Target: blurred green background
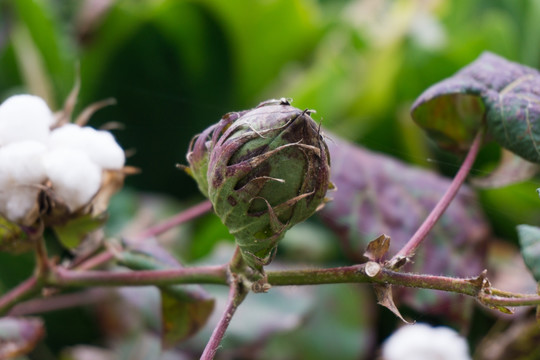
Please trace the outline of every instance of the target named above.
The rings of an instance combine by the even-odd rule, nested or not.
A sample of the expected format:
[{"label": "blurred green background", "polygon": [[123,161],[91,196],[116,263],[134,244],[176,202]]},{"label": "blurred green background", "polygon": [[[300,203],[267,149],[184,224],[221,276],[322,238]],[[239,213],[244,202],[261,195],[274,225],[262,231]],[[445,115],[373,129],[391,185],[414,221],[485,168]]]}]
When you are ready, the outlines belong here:
[{"label": "blurred green background", "polygon": [[[203,199],[191,178],[175,168],[175,164],[183,163],[190,139],[227,112],[249,108],[268,98],[292,97],[295,107],[316,109],[315,118],[335,133],[369,148],[384,152],[413,164],[431,168],[450,176],[457,170],[460,159],[437,150],[410,118],[408,108],[423,90],[469,63],[484,51],[491,51],[507,58],[536,68],[540,67],[540,0],[489,0],[467,1],[435,0],[81,0],[0,0],[0,101],[15,93],[33,93],[46,99],[52,109],[58,110],[74,85],[78,63],[82,85],[76,113],[93,102],[112,97],[118,103],[97,112],[89,124],[97,127],[112,121],[122,123],[125,129],[114,131],[118,141],[131,155],[126,163],[140,168],[143,173],[127,178],[127,188],[139,191],[159,193],[185,204]],[[537,224],[540,213],[534,191],[539,185],[537,181],[529,181],[502,189],[480,191],[480,199],[497,235],[515,242],[515,225],[521,223]],[[216,238],[228,236],[215,220],[206,218],[199,223],[189,258],[195,259],[209,252]],[[499,156],[497,146],[487,146],[480,155],[475,172],[480,176],[494,167]],[[22,277],[17,272],[9,274],[0,269],[2,287],[12,286]],[[1,267],[5,269],[13,261],[3,256]]]}]

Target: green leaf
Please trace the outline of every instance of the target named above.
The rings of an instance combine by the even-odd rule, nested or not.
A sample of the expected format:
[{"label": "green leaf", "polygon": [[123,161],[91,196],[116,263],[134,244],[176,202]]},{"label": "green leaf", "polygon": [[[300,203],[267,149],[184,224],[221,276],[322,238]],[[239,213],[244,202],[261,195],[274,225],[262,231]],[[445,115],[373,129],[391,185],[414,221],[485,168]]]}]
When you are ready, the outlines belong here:
[{"label": "green leaf", "polygon": [[[215,300],[208,295],[201,286],[191,285],[172,285],[160,287],[162,319],[162,342],[165,347],[171,347],[192,336],[204,326],[212,313],[215,305]],[[136,245],[132,250],[124,252],[119,256],[119,262],[132,269],[141,270],[160,270],[181,267],[174,257],[159,245],[156,241],[148,240],[144,243]]]},{"label": "green leaf", "polygon": [[[64,96],[68,94],[72,86],[73,76],[75,69],[75,58],[70,56],[75,53],[67,50],[68,41],[64,38],[58,27],[59,22],[55,16],[55,10],[50,2],[27,0],[21,0],[13,2],[14,9],[19,19],[29,31],[31,37],[41,56],[51,81],[52,81],[56,90],[60,90],[55,99],[63,101]],[[20,54],[21,57],[29,54]]]},{"label": "green leaf", "polygon": [[[162,330],[163,328],[162,341],[164,346],[168,348],[174,346],[198,332],[206,323],[214,308],[215,303],[214,299],[207,297],[186,296],[184,299],[180,299],[176,296],[171,294],[165,289],[161,289]],[[186,295],[190,294],[184,290]]]},{"label": "green leaf", "polygon": [[33,248],[33,242],[29,238],[27,234],[17,225],[0,216],[0,251],[3,251],[11,253],[19,253],[27,251]]},{"label": "green leaf", "polygon": [[53,227],[55,232],[62,245],[69,249],[76,248],[85,238],[88,234],[102,226],[106,220],[106,216],[93,217],[92,215],[88,214],[69,221],[65,224]]},{"label": "green leaf", "polygon": [[412,106],[412,117],[441,147],[458,151],[467,149],[478,128],[485,122],[489,133],[501,146],[532,162],[540,162],[540,74],[537,70],[507,60],[494,54],[487,52],[451,77],[436,84],[424,92]]},{"label": "green leaf", "polygon": [[535,226],[525,225],[519,225],[517,228],[520,246],[522,255],[527,266],[532,273],[536,281],[540,281],[540,228]]},{"label": "green leaf", "polygon": [[0,318],[0,359],[9,359],[26,354],[32,350],[36,344],[44,335],[44,327],[42,321],[37,318],[24,318],[7,317],[3,318]]}]

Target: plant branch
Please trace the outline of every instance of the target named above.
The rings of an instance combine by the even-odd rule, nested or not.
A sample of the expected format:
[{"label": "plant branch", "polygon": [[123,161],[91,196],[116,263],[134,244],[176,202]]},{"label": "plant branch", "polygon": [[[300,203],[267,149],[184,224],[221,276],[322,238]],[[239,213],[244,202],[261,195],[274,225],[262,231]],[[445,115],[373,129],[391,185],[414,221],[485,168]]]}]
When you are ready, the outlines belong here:
[{"label": "plant branch", "polygon": [[35,250],[36,268],[37,276],[42,277],[46,276],[50,269],[50,265],[46,247],[44,238],[43,238],[42,231],[39,236],[36,236],[35,241]]},{"label": "plant branch", "polygon": [[409,273],[403,273],[381,268],[378,274],[374,276],[370,276],[366,274],[366,264],[361,264],[352,266],[322,269],[291,270],[277,271],[267,271],[268,282],[273,286],[306,285],[313,285],[343,283],[365,283],[388,284],[408,287],[432,289],[459,293],[472,296],[476,296],[482,287],[475,283],[478,278],[467,279]]},{"label": "plant branch", "polygon": [[[169,230],[174,227],[186,222],[190,221],[210,211],[212,208],[211,202],[207,200],[182,211],[179,213],[157,225],[149,227],[133,237],[130,241],[141,241],[148,238],[157,236]],[[116,258],[111,249],[107,248],[102,252],[84,261],[76,266],[73,270],[89,270],[100,266]]]},{"label": "plant branch", "polygon": [[210,201],[206,200],[194,206],[189,208],[166,220],[160,223],[145,230],[133,237],[132,241],[138,241],[157,236],[169,230],[174,227],[198,217],[208,212],[212,209],[212,205]]},{"label": "plant branch", "polygon": [[198,283],[213,284],[219,284],[223,285],[227,284],[227,265],[220,266],[192,267],[185,268],[160,270],[122,271],[123,272],[109,271],[77,271],[58,268],[50,274],[46,280],[47,286],[66,287],[107,286],[136,286],[153,285],[157,286],[177,284],[194,284]]},{"label": "plant branch", "polygon": [[467,155],[462,164],[459,170],[452,181],[450,186],[442,197],[422,224],[415,233],[403,247],[390,261],[391,267],[396,268],[403,258],[408,258],[412,256],[417,248],[421,243],[442,215],[456,195],[459,189],[465,180],[475,160],[482,142],[484,133],[483,126],[478,132],[475,137]]},{"label": "plant branch", "polygon": [[0,298],[0,315],[5,314],[8,310],[21,301],[31,297],[39,292],[42,287],[36,276],[32,276],[17,286]]},{"label": "plant branch", "polygon": [[200,359],[203,360],[211,360],[213,359],[236,310],[245,298],[249,292],[245,287],[243,283],[237,280],[236,274],[231,274],[232,281],[231,282],[226,308],[222,315],[207,344]]},{"label": "plant branch", "polygon": [[78,307],[87,305],[91,305],[105,300],[111,298],[112,292],[102,288],[94,288],[83,291],[43,298],[34,299],[23,302],[16,305],[8,312],[8,316],[21,316],[33,314],[40,314],[53,311],[61,310],[74,307]]}]

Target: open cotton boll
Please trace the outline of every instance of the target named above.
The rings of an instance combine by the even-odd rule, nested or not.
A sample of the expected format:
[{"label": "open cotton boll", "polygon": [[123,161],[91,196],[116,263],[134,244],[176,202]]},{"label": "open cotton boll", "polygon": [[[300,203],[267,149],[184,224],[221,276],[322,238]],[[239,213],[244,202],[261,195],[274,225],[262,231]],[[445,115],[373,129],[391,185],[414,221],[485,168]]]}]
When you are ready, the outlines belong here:
[{"label": "open cotton boll", "polygon": [[81,127],[74,124],[67,124],[52,131],[49,141],[50,148],[67,147],[81,150],[87,154],[91,159],[95,163],[104,169],[115,170],[119,170],[124,166],[125,160],[125,155],[122,149],[117,143],[111,133],[103,130],[96,130],[90,127]]},{"label": "open cotton boll", "polygon": [[0,210],[9,221],[16,222],[23,220],[31,210],[33,210],[37,205],[37,197],[40,190],[39,188],[25,185],[19,185],[6,189],[2,189],[2,196],[0,196]]},{"label": "open cotton boll", "polygon": [[46,178],[45,169],[43,163],[43,156],[47,150],[45,145],[37,141],[29,140],[13,143],[0,147],[0,191],[7,187],[13,187],[19,185],[37,185],[43,182]]},{"label": "open cotton boll", "polygon": [[426,324],[418,324],[404,326],[391,335],[383,344],[383,360],[408,360],[412,359],[419,360],[471,360],[466,340],[452,329],[445,327],[432,327]]},{"label": "open cotton boll", "polygon": [[80,150],[66,147],[59,147],[48,152],[44,157],[44,164],[47,176],[52,183],[53,188],[55,192],[71,210],[75,210],[87,204],[99,189],[101,184],[102,170],[99,166],[94,163],[86,153]]},{"label": "open cotton boll", "polygon": [[54,117],[44,100],[39,97],[31,95],[15,95],[4,101],[0,106],[0,146],[24,140],[33,140],[46,143],[50,132],[49,128],[54,123]]}]

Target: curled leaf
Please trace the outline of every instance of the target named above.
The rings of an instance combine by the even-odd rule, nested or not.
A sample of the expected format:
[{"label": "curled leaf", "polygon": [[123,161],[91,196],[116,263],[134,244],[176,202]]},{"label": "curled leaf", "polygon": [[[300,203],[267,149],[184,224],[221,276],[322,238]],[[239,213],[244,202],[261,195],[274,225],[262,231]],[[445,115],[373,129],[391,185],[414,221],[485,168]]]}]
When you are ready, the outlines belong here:
[{"label": "curled leaf", "polygon": [[479,127],[486,123],[489,134],[502,146],[529,161],[540,163],[540,73],[535,69],[509,61],[495,54],[485,52],[475,61],[452,76],[432,86],[421,95],[412,106],[412,117],[441,147],[458,151],[467,149]]},{"label": "curled leaf", "polygon": [[390,237],[385,234],[383,234],[378,237],[370,242],[369,243],[365,252],[364,251],[364,256],[368,258],[369,260],[379,262],[382,258],[387,252],[390,246]]}]

